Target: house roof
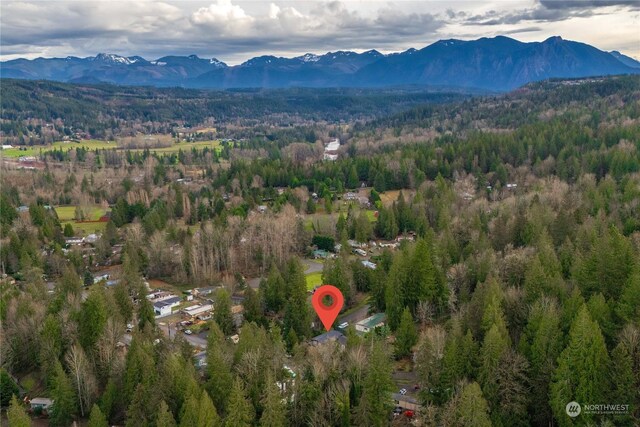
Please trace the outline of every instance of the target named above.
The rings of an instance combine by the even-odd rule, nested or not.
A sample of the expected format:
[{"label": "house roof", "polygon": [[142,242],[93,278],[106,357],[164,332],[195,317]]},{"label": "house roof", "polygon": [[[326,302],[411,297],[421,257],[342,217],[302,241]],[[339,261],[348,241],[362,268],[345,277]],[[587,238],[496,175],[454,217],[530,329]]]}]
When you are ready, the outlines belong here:
[{"label": "house roof", "polygon": [[346,337],[340,332],[335,330],[331,330],[323,334],[316,336],[311,340],[320,344],[324,344],[330,342],[338,341],[340,344],[345,345],[346,343]]},{"label": "house roof", "polygon": [[165,300],[154,303],[154,307],[158,308],[159,309],[165,306],[170,306],[180,302],[182,300],[181,298],[176,296],[176,297],[169,298]]},{"label": "house roof", "polygon": [[368,328],[373,328],[384,322],[386,320],[386,316],[385,313],[377,313],[369,317],[358,322],[356,323],[359,325]]},{"label": "house roof", "polygon": [[41,405],[51,405],[53,402],[53,400],[49,398],[41,397],[37,397],[30,400],[31,405],[32,404]]}]

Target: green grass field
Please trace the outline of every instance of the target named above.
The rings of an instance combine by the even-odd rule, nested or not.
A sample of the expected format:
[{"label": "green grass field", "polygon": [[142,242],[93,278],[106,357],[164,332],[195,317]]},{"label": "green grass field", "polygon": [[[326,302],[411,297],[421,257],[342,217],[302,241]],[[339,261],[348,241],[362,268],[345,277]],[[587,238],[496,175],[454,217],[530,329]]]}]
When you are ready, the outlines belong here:
[{"label": "green grass field", "polygon": [[117,147],[117,143],[113,142],[97,140],[83,140],[79,142],[71,141],[59,141],[49,145],[28,147],[24,150],[20,150],[19,148],[14,148],[2,150],[0,152],[2,156],[10,158],[17,158],[25,156],[37,156],[42,153],[56,149],[60,149],[67,151],[73,148],[78,148],[83,147],[90,150],[99,149],[108,149]]},{"label": "green grass field", "polygon": [[[80,234],[85,235],[103,231],[106,226],[106,222],[75,222],[75,211],[76,207],[72,205],[68,206],[59,206],[54,208],[63,228],[69,223],[71,224],[76,234]],[[86,221],[96,221],[107,212],[104,208],[96,205],[89,208],[87,214]]]},{"label": "green grass field", "polygon": [[306,282],[307,290],[312,290],[314,287],[319,286],[322,284],[322,272],[315,272],[317,273],[312,273],[306,276]]},{"label": "green grass field", "polygon": [[[117,142],[97,140],[83,140],[79,142],[71,141],[59,141],[49,145],[26,147],[25,151],[18,148],[13,148],[0,150],[0,155],[9,158],[17,158],[25,156],[37,156],[45,152],[51,151],[55,149],[60,149],[67,151],[73,148],[78,148],[83,147],[90,150],[119,148]],[[154,148],[150,148],[151,152],[160,154],[165,153],[176,153],[180,150],[189,151],[193,148],[201,150],[206,147],[220,151],[222,148],[219,140],[213,140],[209,141],[200,141],[191,143],[187,142],[174,143],[170,147]],[[145,149],[131,149],[131,151],[142,151]]]},{"label": "green grass field", "polygon": [[[59,206],[55,208],[56,213],[61,222],[69,222],[75,220],[75,206]],[[106,213],[106,210],[99,206],[92,206],[89,210],[86,220],[91,221],[96,221]]]},{"label": "green grass field", "polygon": [[10,158],[18,158],[24,156],[36,156],[40,154],[40,150],[45,148],[44,146],[36,148],[28,148],[25,150],[21,150],[17,148],[4,149],[0,150],[0,156]]},{"label": "green grass field", "polygon": [[61,223],[61,227],[64,228],[67,223],[70,223],[77,234],[79,230],[81,235],[86,235],[98,232],[102,232],[106,227],[107,222],[86,222],[78,223],[74,221],[66,221]]},{"label": "green grass field", "polygon": [[[165,153],[176,153],[181,150],[184,152],[186,151],[190,151],[194,148],[201,150],[207,147],[210,149],[220,151],[221,149],[220,141],[216,140],[209,141],[185,142],[175,143],[172,146],[159,148],[150,148],[150,151],[156,153],[160,154]],[[144,149],[133,149],[130,151],[144,151]]]}]

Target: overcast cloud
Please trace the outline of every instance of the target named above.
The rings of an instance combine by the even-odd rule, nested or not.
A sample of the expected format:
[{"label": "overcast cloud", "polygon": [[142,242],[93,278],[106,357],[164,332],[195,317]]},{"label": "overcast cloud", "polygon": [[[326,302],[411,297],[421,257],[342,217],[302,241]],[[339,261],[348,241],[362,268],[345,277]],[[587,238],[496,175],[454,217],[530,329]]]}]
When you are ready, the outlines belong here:
[{"label": "overcast cloud", "polygon": [[100,52],[142,56],[149,59],[171,54],[180,55],[197,54],[202,57],[215,57],[230,64],[237,64],[257,55],[297,56],[308,52],[317,53],[339,50],[363,50],[377,49],[383,52],[401,51],[411,47],[419,48],[443,38],[472,39],[485,36],[508,35],[523,41],[543,40],[552,35],[588,43],[604,50],[617,50],[640,59],[640,1],[623,0],[605,1],[600,0],[570,1],[538,0],[516,1],[372,1],[354,0],[332,1],[262,1],[222,0],[200,1],[154,1],[150,0],[122,1],[99,0],[87,1],[31,1],[23,2],[3,0],[0,6],[0,56],[5,60],[19,57],[92,56]]}]

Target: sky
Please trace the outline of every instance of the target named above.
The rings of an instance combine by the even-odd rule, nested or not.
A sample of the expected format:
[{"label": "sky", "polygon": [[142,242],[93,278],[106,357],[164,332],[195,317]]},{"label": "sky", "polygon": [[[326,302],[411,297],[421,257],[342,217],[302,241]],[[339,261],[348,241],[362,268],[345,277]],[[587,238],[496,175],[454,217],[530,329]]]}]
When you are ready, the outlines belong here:
[{"label": "sky", "polygon": [[411,1],[407,0],[385,1],[345,0],[313,1],[244,1],[240,0],[174,1],[137,0],[133,1],[91,0],[64,1],[50,0],[24,1],[3,0],[0,4],[0,59],[79,56],[94,56],[98,53],[112,53],[125,56],[138,55],[150,60],[167,55],[197,55],[203,58],[216,58],[230,65],[235,65],[256,56],[271,55],[291,57],[309,53],[321,54],[338,50],[363,51],[373,49],[388,53],[423,47],[441,39],[456,38],[466,40],[504,35],[523,41],[542,41],[557,34],[565,39],[585,42],[605,51],[616,50],[640,60],[640,0],[567,0]]}]

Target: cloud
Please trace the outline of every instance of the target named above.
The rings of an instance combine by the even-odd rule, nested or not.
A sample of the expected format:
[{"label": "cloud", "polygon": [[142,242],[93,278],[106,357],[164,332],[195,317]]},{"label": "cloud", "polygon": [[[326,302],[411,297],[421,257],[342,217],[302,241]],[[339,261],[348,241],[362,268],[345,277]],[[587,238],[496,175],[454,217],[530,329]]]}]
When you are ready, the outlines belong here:
[{"label": "cloud", "polygon": [[[388,3],[375,0],[312,0],[305,1],[273,0],[271,4],[247,0],[103,0],[81,1],[76,0],[32,1],[2,0],[0,4],[0,54],[2,58],[22,56],[92,56],[99,52],[144,56],[151,60],[169,54],[184,55],[194,53],[206,57],[216,57],[231,63],[241,62],[253,56],[268,54],[293,56],[308,52],[321,53],[331,50],[361,50],[376,49],[388,52],[424,46],[439,39],[455,37],[475,38],[498,34],[534,33],[538,27],[544,38],[550,23],[558,23],[578,17],[587,19],[607,13],[626,24],[638,20],[627,12],[634,2],[626,0],[607,2],[596,0],[555,2],[547,0],[517,0],[515,4],[496,0],[489,2],[444,2],[425,0],[392,0]],[[624,42],[637,41],[637,33],[626,36]]]},{"label": "cloud", "polygon": [[[534,7],[510,11],[505,10],[501,11],[491,10],[481,14],[463,17],[465,23],[473,25],[491,26],[500,25],[514,25],[528,21],[541,23],[544,22],[557,22],[575,18],[587,18],[598,14],[617,13],[620,9],[633,8],[640,8],[640,2],[636,0],[568,0],[564,1],[556,0],[539,0]],[[604,8],[609,8],[609,10],[601,10]]]},{"label": "cloud", "polygon": [[445,18],[426,12],[397,10],[389,6],[373,8],[356,8],[346,2],[332,0],[295,4],[271,3],[266,9],[254,2],[241,2],[237,0],[215,0],[207,5],[194,6],[191,2],[174,3],[145,0],[127,2],[96,0],[91,2],[71,1],[41,2],[3,1],[0,22],[3,29],[0,39],[3,55],[12,55],[28,46],[24,51],[26,55],[33,56],[35,51],[44,54],[89,56],[104,51],[127,55],[137,54],[145,56],[198,52],[213,56],[249,56],[256,53],[273,51],[324,51],[332,49],[391,49],[417,41],[418,46],[435,38],[438,30],[445,24]]},{"label": "cloud", "polygon": [[547,9],[558,10],[569,10],[589,8],[596,8],[616,6],[630,6],[636,8],[640,7],[638,0],[539,0],[540,5]]}]

